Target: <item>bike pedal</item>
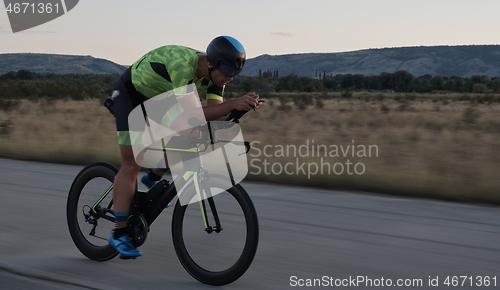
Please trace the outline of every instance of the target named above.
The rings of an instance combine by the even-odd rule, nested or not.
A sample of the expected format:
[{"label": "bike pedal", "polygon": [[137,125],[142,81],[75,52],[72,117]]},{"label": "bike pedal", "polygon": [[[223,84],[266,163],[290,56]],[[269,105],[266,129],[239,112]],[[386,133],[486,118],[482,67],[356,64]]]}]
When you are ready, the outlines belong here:
[{"label": "bike pedal", "polygon": [[134,257],[126,256],[122,254],[120,254],[120,259],[126,260],[131,259],[135,259],[138,257]]}]

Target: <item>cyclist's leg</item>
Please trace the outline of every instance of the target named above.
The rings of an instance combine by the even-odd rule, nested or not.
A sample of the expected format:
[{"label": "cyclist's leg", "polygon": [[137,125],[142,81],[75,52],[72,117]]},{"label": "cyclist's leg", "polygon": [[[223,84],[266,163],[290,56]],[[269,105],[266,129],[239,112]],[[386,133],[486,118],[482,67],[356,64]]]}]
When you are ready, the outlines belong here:
[{"label": "cyclist's leg", "polygon": [[[113,198],[114,208],[116,212],[127,212],[129,211],[132,199],[135,193],[137,175],[140,171],[141,167],[136,164],[131,145],[119,145],[121,156],[121,167],[115,179],[113,194]],[[126,221],[124,222],[116,222],[116,228],[126,227]]]},{"label": "cyclist's leg", "polygon": [[127,222],[130,206],[135,193],[136,183],[136,178],[141,168],[135,162],[134,156],[130,145],[120,145],[121,159],[122,165],[114,181],[113,195],[113,199],[115,214],[115,229],[109,240],[110,245],[116,248],[121,253],[123,257],[133,258],[142,255],[142,253],[136,249],[128,235]]},{"label": "cyclist's leg", "polygon": [[133,257],[140,256],[142,253],[136,249],[127,233],[127,221],[131,203],[135,193],[137,176],[141,168],[135,160],[132,144],[141,143],[140,139],[135,135],[131,136],[128,120],[128,116],[133,109],[144,100],[137,96],[133,97],[129,94],[126,84],[129,81],[125,73],[117,83],[116,89],[119,90],[119,94],[115,99],[115,114],[120,152],[121,160],[121,167],[114,181],[113,196],[113,203],[115,214],[115,229],[108,242],[119,251],[124,257]]},{"label": "cyclist's leg", "polygon": [[128,145],[119,145],[120,149],[122,165],[114,181],[113,194],[113,203],[115,214],[115,229],[109,240],[109,244],[118,250],[122,254],[122,258],[133,258],[143,255],[133,244],[128,234],[128,226],[127,222],[131,203],[135,193],[137,175],[141,168],[135,161],[134,155],[132,150],[132,146]]}]

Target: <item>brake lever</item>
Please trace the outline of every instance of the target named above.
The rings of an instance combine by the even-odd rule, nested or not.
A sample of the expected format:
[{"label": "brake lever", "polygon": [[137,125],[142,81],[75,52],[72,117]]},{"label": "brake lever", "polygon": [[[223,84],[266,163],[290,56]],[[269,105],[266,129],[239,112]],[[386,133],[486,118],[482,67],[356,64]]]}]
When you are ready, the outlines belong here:
[{"label": "brake lever", "polygon": [[244,154],[248,154],[249,150],[250,152],[251,147],[251,143],[248,141],[244,141],[244,145],[246,149],[246,152],[245,153],[241,153],[237,155],[240,156]]},{"label": "brake lever", "polygon": [[[252,105],[250,105],[251,108],[255,111],[256,111],[256,108]],[[261,103],[266,101],[265,100],[260,100],[257,102]]]}]

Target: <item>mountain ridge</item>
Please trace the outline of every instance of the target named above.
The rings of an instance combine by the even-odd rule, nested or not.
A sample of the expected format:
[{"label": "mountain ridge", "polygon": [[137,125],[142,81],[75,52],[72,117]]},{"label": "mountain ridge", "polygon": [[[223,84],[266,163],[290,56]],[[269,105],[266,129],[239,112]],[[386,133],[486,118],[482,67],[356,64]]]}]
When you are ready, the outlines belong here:
[{"label": "mountain ridge", "polygon": [[[426,74],[448,77],[452,76],[467,77],[474,75],[485,75],[489,77],[500,77],[500,45],[468,45],[446,46],[426,46],[379,48],[333,53],[303,53],[276,55],[265,54],[247,60],[245,67],[241,74],[245,76],[257,76],[268,71],[283,76],[294,74],[298,76],[314,77],[320,77],[325,74],[330,75],[344,74],[379,75],[384,72],[391,73],[402,70],[406,71],[417,77]],[[38,73],[74,74],[121,74],[127,67],[108,60],[90,56],[53,54],[27,53],[0,54],[0,75],[11,71],[26,70]]]},{"label": "mountain ridge", "polygon": [[490,77],[500,77],[500,45],[465,45],[463,46],[425,46],[367,49],[354,51],[333,53],[309,53],[278,55],[263,55],[248,60],[242,75],[255,76],[266,71],[278,71],[279,76],[285,76],[293,73],[299,76],[316,77],[320,74],[334,75],[343,74],[379,75],[384,72],[393,73],[400,70],[404,70],[418,77],[427,74],[433,75],[469,77],[473,75],[486,75]]},{"label": "mountain ridge", "polygon": [[57,54],[35,53],[7,53],[5,54],[0,54],[0,74],[4,74],[12,71],[27,70],[32,72],[46,74],[46,73],[65,74],[121,74],[126,68],[126,67],[105,59],[97,58],[87,55],[69,55]]}]

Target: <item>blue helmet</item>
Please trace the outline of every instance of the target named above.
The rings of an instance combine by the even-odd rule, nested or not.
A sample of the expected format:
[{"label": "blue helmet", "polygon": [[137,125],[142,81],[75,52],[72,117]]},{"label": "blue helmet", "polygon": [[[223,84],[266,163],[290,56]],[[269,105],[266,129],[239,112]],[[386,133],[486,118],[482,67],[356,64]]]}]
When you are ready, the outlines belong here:
[{"label": "blue helmet", "polygon": [[219,36],[211,41],[208,46],[206,51],[207,55],[207,59],[213,66],[224,74],[228,76],[235,76],[239,74],[243,68],[246,59],[246,55],[245,50],[241,43],[233,37],[227,36]]}]

